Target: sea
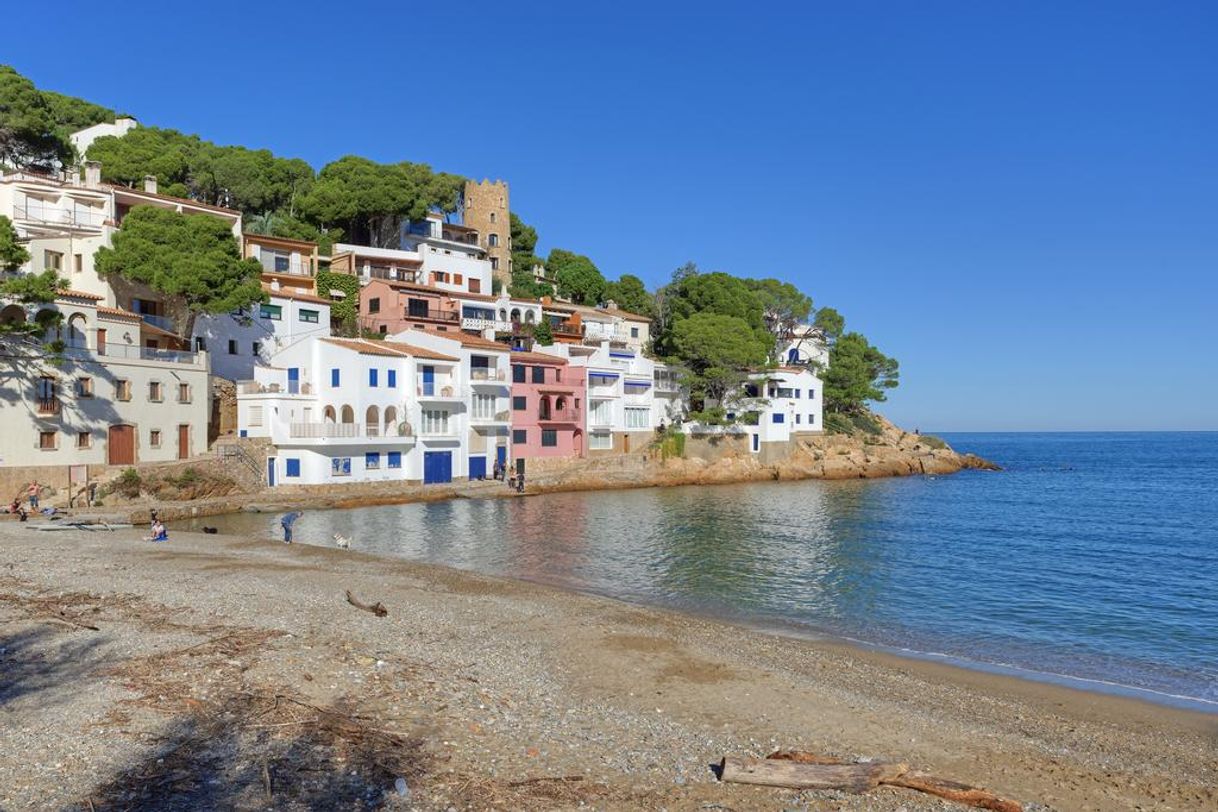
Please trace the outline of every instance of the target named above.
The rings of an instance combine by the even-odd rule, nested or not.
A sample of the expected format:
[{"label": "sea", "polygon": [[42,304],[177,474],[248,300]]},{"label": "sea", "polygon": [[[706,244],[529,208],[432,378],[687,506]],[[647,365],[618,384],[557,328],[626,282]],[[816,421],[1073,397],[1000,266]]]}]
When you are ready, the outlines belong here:
[{"label": "sea", "polygon": [[[509,499],[469,499],[305,513],[295,524],[296,542],[331,545],[334,532],[350,537],[356,550],[590,592],[634,602],[720,617],[785,634],[830,637],[897,653],[1218,713],[1218,432],[1072,433],[944,433],[953,447],[996,461],[1004,471],[837,482],[813,481],[564,493]],[[279,539],[278,515],[248,513],[197,520],[230,532]]]}]

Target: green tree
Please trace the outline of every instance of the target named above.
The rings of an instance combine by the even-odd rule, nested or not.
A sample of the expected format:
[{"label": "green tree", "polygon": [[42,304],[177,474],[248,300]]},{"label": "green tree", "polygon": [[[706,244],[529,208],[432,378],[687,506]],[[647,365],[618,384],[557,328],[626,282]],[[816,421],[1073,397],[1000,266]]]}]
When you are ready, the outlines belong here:
[{"label": "green tree", "polygon": [[693,398],[723,401],[728,394],[738,390],[746,377],[749,369],[765,363],[769,350],[767,342],[758,336],[753,326],[740,317],[700,311],[676,322],[672,331],[672,346],[676,356],[689,373],[686,382]]},{"label": "green tree", "polygon": [[139,127],[122,136],[102,136],[93,141],[87,151],[87,158],[101,163],[103,181],[139,188],[145,176],[152,175],[158,179],[158,190],[164,194],[186,198],[190,193],[191,176],[190,169],[205,145],[197,136],[184,134],[175,130],[152,127]]},{"label": "green tree", "polygon": [[0,271],[15,272],[30,259],[29,251],[20,244],[18,235],[10,219],[6,216],[0,214]]},{"label": "green tree", "polygon": [[82,99],[57,93],[52,91],[41,90],[42,95],[50,108],[56,124],[62,134],[67,135],[97,124],[114,122],[118,116],[114,110]]},{"label": "green tree", "polygon": [[814,320],[814,325],[822,331],[826,338],[827,342],[831,345],[844,333],[845,323],[844,317],[832,307],[822,307],[817,310]]},{"label": "green tree", "polygon": [[806,323],[812,311],[812,299],[790,283],[771,278],[764,279],[745,279],[745,283],[754,293],[761,303],[764,321],[774,340],[773,344],[774,352],[782,352],[783,348],[792,340],[798,327]]},{"label": "green tree", "polygon": [[821,373],[824,389],[826,411],[836,414],[855,415],[866,413],[868,402],[882,402],[886,400],[886,391],[899,385],[899,366],[898,361],[885,355],[862,335],[855,331],[840,336],[831,347],[829,367]]},{"label": "green tree", "polygon": [[677,271],[672,282],[660,291],[662,305],[656,340],[657,352],[670,355],[674,350],[674,331],[679,323],[695,314],[702,313],[735,317],[744,321],[754,333],[758,341],[765,345],[765,356],[769,355],[773,347],[773,336],[766,325],[763,302],[744,280],[721,272],[702,274],[688,264]]},{"label": "green tree", "polygon": [[239,248],[227,224],[218,218],[205,214],[183,214],[167,209],[149,206],[136,206],[126,215],[118,232],[114,234],[111,247],[100,247],[95,256],[95,267],[103,276],[117,275],[183,302],[188,315],[181,334],[190,336],[196,314],[229,312],[266,299],[261,287],[261,267],[257,260],[241,258]]},{"label": "green tree", "polygon": [[533,337],[536,342],[543,346],[551,346],[554,342],[551,325],[548,321],[543,319],[542,321],[538,322],[533,331]]},{"label": "green tree", "polygon": [[526,224],[514,211],[510,216],[510,235],[513,252],[533,254],[538,240],[538,234],[536,229]]},{"label": "green tree", "polygon": [[512,250],[511,261],[512,276],[508,294],[515,297],[536,298],[554,295],[554,289],[552,285],[536,281],[533,272],[535,266],[542,264],[540,259],[534,253],[539,238],[536,229],[528,225],[515,213],[511,213],[510,237]]},{"label": "green tree", "polygon": [[218,146],[204,142],[189,163],[189,182],[191,197],[201,201],[237,209],[243,212],[283,211],[291,217],[297,196],[307,191],[314,178],[312,167],[302,160],[277,158],[268,150],[252,150],[237,146]]},{"label": "green tree", "polygon": [[71,146],[57,125],[53,107],[31,81],[9,66],[0,64],[0,163],[15,167],[37,167],[50,168],[68,161],[72,154]]},{"label": "green tree", "polygon": [[[30,306],[53,303],[60,291],[67,287],[67,282],[51,270],[40,274],[20,274],[0,281],[0,301],[6,304],[16,304],[24,310]],[[62,315],[57,311],[40,308],[33,321],[10,319],[0,320],[0,336],[28,338],[44,335],[46,331],[62,323]],[[0,214],[0,271],[15,273],[29,260],[29,253],[18,241],[18,234],[8,218]],[[62,348],[56,341],[44,347],[51,352],[57,352]]]},{"label": "green tree", "polygon": [[640,315],[654,317],[655,313],[655,299],[647,290],[645,285],[639,277],[629,274],[625,274],[616,281],[608,283],[602,295],[602,301],[606,303],[611,300],[624,310]]},{"label": "green tree", "polygon": [[601,301],[606,284],[605,278],[589,258],[563,249],[556,248],[550,251],[545,264],[547,275],[555,281],[559,294],[578,304],[595,305]]}]

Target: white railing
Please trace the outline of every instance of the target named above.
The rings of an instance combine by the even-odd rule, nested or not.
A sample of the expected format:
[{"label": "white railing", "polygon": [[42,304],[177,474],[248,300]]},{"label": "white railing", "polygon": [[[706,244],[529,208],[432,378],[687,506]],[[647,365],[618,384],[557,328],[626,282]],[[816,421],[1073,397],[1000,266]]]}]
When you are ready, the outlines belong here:
[{"label": "white railing", "polygon": [[201,363],[202,354],[193,352],[143,347],[120,343],[106,343],[96,350],[82,347],[67,347],[63,353],[66,357],[103,362],[109,359],[134,359],[195,366]]},{"label": "white railing", "polygon": [[312,394],[312,387],[310,383],[299,383],[296,391],[277,383],[263,384],[258,381],[238,381],[237,388],[238,394],[273,394],[308,395]]},{"label": "white railing", "polygon": [[476,381],[501,382],[506,380],[505,370],[493,368],[472,368],[471,373],[471,380]]},{"label": "white railing", "polygon": [[474,414],[471,419],[475,423],[510,422],[510,412],[506,410],[492,414]]},{"label": "white railing", "polygon": [[352,423],[311,422],[291,422],[288,427],[288,436],[293,439],[347,439],[370,438],[408,438],[414,436],[412,426],[406,421],[381,426],[376,424]]},{"label": "white railing", "polygon": [[14,208],[14,214],[17,219],[53,225],[73,226],[87,228],[100,228],[105,224],[106,218],[105,213],[101,211],[87,211],[71,210],[52,205],[40,205],[27,199],[24,203],[18,202]]}]

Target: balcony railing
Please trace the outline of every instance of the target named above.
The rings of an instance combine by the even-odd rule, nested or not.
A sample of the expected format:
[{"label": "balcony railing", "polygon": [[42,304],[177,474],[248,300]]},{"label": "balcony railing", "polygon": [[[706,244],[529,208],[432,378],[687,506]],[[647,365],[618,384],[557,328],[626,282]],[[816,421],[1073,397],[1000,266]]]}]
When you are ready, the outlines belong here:
[{"label": "balcony railing", "polygon": [[198,365],[201,361],[201,354],[193,352],[143,347],[131,344],[115,343],[106,343],[99,346],[96,350],[84,347],[68,347],[62,352],[65,356],[78,359],[103,361],[110,359],[134,359],[188,365]]},{"label": "balcony railing", "polygon": [[494,329],[497,332],[505,332],[512,331],[519,322],[512,322],[495,318],[489,319],[484,318],[463,316],[461,321],[462,323],[462,329],[477,330],[481,331],[490,328]]},{"label": "balcony railing", "polygon": [[579,325],[564,322],[551,326],[551,331],[553,335],[558,336],[581,337],[581,331]]},{"label": "balcony railing", "polygon": [[105,212],[99,211],[83,211],[66,209],[57,206],[33,204],[28,200],[23,203],[19,202],[13,207],[16,219],[52,225],[96,229],[100,229],[106,222]]},{"label": "balcony railing", "polygon": [[62,404],[58,397],[53,396],[49,397],[41,397],[36,400],[36,410],[39,415],[56,415],[61,414]]},{"label": "balcony railing", "polygon": [[506,410],[491,414],[474,414],[472,418],[472,422],[477,423],[506,422],[510,422],[510,412]]},{"label": "balcony railing", "polygon": [[414,437],[412,425],[405,421],[384,426],[376,424],[317,422],[302,422],[290,423],[288,427],[289,437],[293,439],[340,439]]},{"label": "balcony railing", "polygon": [[405,317],[409,319],[421,319],[451,323],[457,323],[461,321],[461,316],[459,312],[453,311],[448,311],[428,310],[424,312],[411,312],[409,308],[405,308],[404,313]]},{"label": "balcony railing", "polygon": [[505,370],[486,367],[477,367],[471,369],[471,380],[476,381],[497,381],[501,382],[506,380]]},{"label": "balcony railing", "polygon": [[580,414],[577,410],[569,408],[559,409],[555,408],[548,411],[539,413],[538,418],[539,422],[570,423],[576,423],[580,422]]},{"label": "balcony railing", "polygon": [[312,395],[312,387],[311,383],[299,383],[294,387],[290,384],[285,387],[277,383],[264,384],[256,381],[240,381],[237,386],[238,394],[289,394]]},{"label": "balcony railing", "polygon": [[456,397],[455,390],[451,385],[431,385],[431,386],[420,384],[417,388],[417,395],[420,397],[445,398],[451,398]]}]

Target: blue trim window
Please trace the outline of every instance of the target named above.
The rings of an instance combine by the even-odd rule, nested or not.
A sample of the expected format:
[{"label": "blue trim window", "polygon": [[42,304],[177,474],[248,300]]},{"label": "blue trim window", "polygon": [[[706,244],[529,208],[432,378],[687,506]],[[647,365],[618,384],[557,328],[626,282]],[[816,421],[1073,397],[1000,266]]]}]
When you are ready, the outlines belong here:
[{"label": "blue trim window", "polygon": [[526,368],[524,365],[514,364],[512,368],[513,374],[513,382],[520,383],[526,382]]},{"label": "blue trim window", "polygon": [[336,388],[340,386],[340,369],[336,368],[331,368],[331,386]]},{"label": "blue trim window", "polygon": [[374,388],[378,386],[378,370],[374,368],[370,368],[368,372],[369,372],[369,387]]},{"label": "blue trim window", "polygon": [[794,393],[794,397],[798,400],[801,396],[801,390],[795,388]]},{"label": "blue trim window", "polygon": [[285,458],[285,477],[299,478],[301,474],[300,460],[297,458]]},{"label": "blue trim window", "polygon": [[332,458],[332,476],[351,476],[351,457]]},{"label": "blue trim window", "polygon": [[375,470],[380,468],[380,452],[366,452],[365,457],[365,470]]},{"label": "blue trim window", "polygon": [[387,386],[390,388],[396,388],[397,384],[396,374],[396,370],[389,369],[391,370],[387,370]]},{"label": "blue trim window", "polygon": [[541,366],[533,366],[532,369],[531,382],[535,384],[545,384],[545,367]]},{"label": "blue trim window", "polygon": [[527,443],[527,430],[523,429],[515,429],[512,433],[512,442],[515,444],[523,444]]},{"label": "blue trim window", "polygon": [[388,452],[387,457],[387,467],[390,469],[399,469],[402,467],[401,460],[401,452],[395,452]]},{"label": "blue trim window", "polygon": [[776,424],[781,424],[785,422],[785,415],[781,413],[774,413],[772,416],[772,422]]}]

